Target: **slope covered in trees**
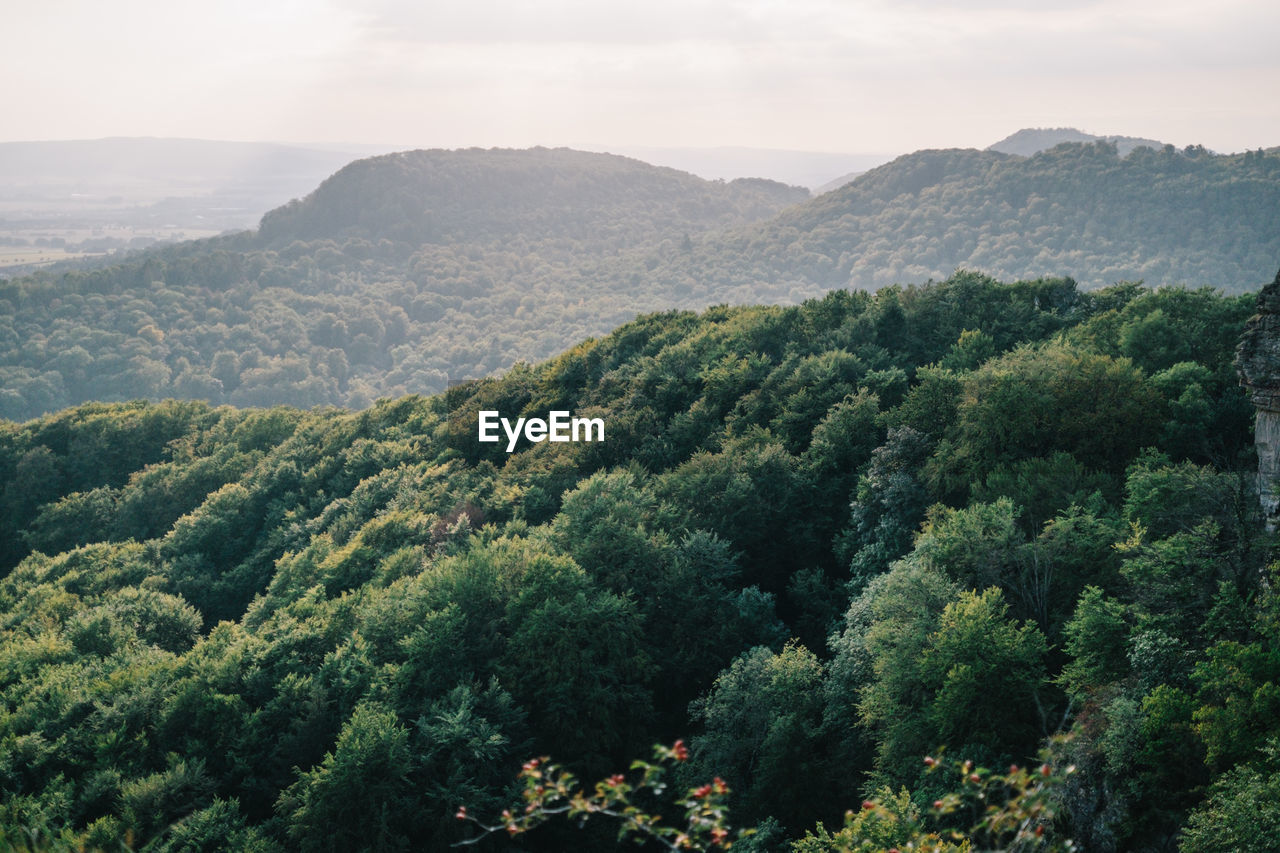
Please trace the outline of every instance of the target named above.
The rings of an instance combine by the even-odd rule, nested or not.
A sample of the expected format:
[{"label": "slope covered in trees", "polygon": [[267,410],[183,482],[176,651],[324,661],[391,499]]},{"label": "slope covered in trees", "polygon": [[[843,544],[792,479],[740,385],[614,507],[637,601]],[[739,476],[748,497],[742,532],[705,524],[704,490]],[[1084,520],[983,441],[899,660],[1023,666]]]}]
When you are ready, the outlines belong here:
[{"label": "slope covered in trees", "polygon": [[1223,287],[1236,293],[1268,281],[1280,251],[1280,153],[1275,151],[1223,156],[1198,148],[1139,148],[1122,158],[1113,144],[1064,144],[1027,158],[990,151],[962,150],[923,151],[901,157],[772,220],[700,246],[692,258],[670,264],[675,275],[692,275],[718,292],[736,292],[757,281],[872,289],[893,283],[941,280],[958,268],[977,269],[999,277],[1016,278],[1069,273],[1089,289],[1125,281]]},{"label": "slope covered in trees", "polygon": [[246,405],[368,405],[377,395],[444,390],[450,377],[478,377],[525,359],[545,358],[584,337],[604,332],[635,316],[679,301],[681,288],[658,288],[637,272],[618,273],[620,252],[675,253],[705,230],[762,219],[809,196],[806,190],[761,180],[714,182],[620,157],[563,150],[416,151],[356,161],[323,183],[312,195],[265,215],[260,231],[164,248],[117,266],[62,276],[48,274],[0,285],[0,417],[22,419],[82,401],[176,397]]},{"label": "slope covered in trees", "polygon": [[[442,849],[468,830],[453,817],[459,805],[494,816],[510,802],[520,762],[547,753],[592,778],[679,736],[690,742],[689,779],[725,778],[737,823],[760,825],[755,850],[834,850],[843,811],[878,790],[905,810],[938,796],[919,758],[939,747],[997,768],[1029,758],[1057,731],[1074,735],[1053,748],[1080,768],[1049,831],[1100,849],[1168,849],[1185,823],[1184,849],[1201,850],[1276,814],[1252,787],[1275,768],[1280,607],[1252,492],[1251,410],[1235,380],[1231,356],[1254,298],[1123,285],[1087,293],[1061,278],[1006,284],[966,272],[941,283],[869,294],[838,291],[795,307],[724,307],[646,316],[549,360],[435,395],[384,401],[363,412],[231,409],[198,403],[87,405],[0,430],[0,557],[0,826],[37,827],[106,847],[128,837],[149,849],[359,850]],[[512,452],[477,440],[478,411],[538,417],[560,409],[605,421],[604,442],[522,443]],[[609,849],[613,827],[546,826],[526,836],[528,849]]]},{"label": "slope covered in trees", "polygon": [[756,180],[712,182],[624,158],[564,150],[409,152],[357,161],[337,173],[307,198],[266,214],[259,231],[150,251],[114,267],[62,275],[49,273],[0,285],[0,417],[20,420],[82,401],[173,397],[239,405],[366,406],[379,396],[443,391],[450,378],[472,378],[550,356],[586,337],[603,334],[643,312],[717,304],[794,304],[829,290],[944,279],[960,267],[1017,279],[1070,273],[1087,288],[1144,278],[1150,284],[1212,285],[1240,293],[1268,279],[1280,251],[1280,154],[1216,156],[1201,149],[1141,148],[1122,159],[1108,144],[1075,144],[1025,158],[976,150],[925,151],[900,158],[814,200],[802,189]]},{"label": "slope covered in trees", "polygon": [[808,197],[808,191],[767,180],[706,181],[689,174],[622,157],[561,149],[503,150],[468,149],[456,151],[410,151],[355,161],[321,184],[311,195],[265,214],[257,236],[262,245],[281,246],[296,241],[365,239],[409,245],[482,243],[519,239],[585,241],[587,250],[603,252],[695,231],[765,218]]}]

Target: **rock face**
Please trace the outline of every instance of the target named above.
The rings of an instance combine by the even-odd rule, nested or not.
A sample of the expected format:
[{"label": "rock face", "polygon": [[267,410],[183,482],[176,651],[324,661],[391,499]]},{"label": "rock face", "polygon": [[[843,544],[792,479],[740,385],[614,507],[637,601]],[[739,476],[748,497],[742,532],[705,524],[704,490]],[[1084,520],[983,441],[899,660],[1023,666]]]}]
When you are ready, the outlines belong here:
[{"label": "rock face", "polygon": [[1260,502],[1268,531],[1274,532],[1280,522],[1280,271],[1274,281],[1259,292],[1257,313],[1248,321],[1236,354],[1236,365],[1242,384],[1250,390],[1256,411],[1255,442],[1259,462],[1258,485]]}]

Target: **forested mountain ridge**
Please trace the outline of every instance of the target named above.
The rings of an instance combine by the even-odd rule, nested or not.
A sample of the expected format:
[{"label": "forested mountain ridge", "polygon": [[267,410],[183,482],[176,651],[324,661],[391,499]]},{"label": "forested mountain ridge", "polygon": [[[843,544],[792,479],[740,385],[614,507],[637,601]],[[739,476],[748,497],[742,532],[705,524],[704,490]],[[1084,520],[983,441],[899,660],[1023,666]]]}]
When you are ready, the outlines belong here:
[{"label": "forested mountain ridge", "polygon": [[563,150],[411,151],[357,161],[340,170],[309,196],[266,215],[260,231],[165,247],[114,267],[64,275],[38,274],[0,287],[0,417],[22,419],[78,401],[175,397],[250,405],[367,405],[379,395],[445,389],[449,377],[479,377],[523,360],[547,357],[583,337],[606,331],[644,311],[678,303],[688,287],[659,288],[644,280],[641,261],[618,262],[619,253],[640,243],[646,253],[674,252],[708,229],[751,221],[809,197],[807,190],[762,180],[713,181],[615,156]]},{"label": "forested mountain ridge", "polygon": [[59,275],[48,273],[0,284],[0,417],[20,420],[80,401],[175,397],[239,405],[366,406],[379,396],[443,390],[450,378],[473,378],[552,355],[578,340],[605,333],[641,312],[715,304],[796,303],[830,289],[940,280],[962,267],[1018,279],[1070,273],[1087,288],[1128,280],[1250,291],[1269,278],[1280,251],[1280,153],[1217,156],[1200,149],[1140,148],[1122,159],[1109,144],[1067,144],[1028,158],[971,150],[921,151],[875,169],[842,188],[805,202],[806,191],[766,181],[710,182],[624,158],[566,150],[410,152],[358,161],[341,170],[308,197],[265,215],[259,231],[157,249],[110,268]]},{"label": "forested mountain ridge", "polygon": [[1068,272],[1087,288],[1124,281],[1222,287],[1235,293],[1268,281],[1280,251],[1280,151],[1215,156],[1202,148],[1139,148],[1123,158],[1110,143],[1067,143],[1027,158],[997,152],[955,149],[916,152],[865,173],[846,186],[824,194],[773,219],[697,246],[691,258],[674,258],[654,274],[691,275],[719,292],[747,289],[752,281],[872,289],[889,284],[943,279],[958,268],[976,269],[1007,279]]},{"label": "forested mountain ridge", "polygon": [[[877,791],[912,790],[918,819],[939,793],[920,758],[946,743],[950,754],[998,767],[1030,759],[1065,720],[1055,757],[1080,769],[1047,833],[1077,838],[1090,849],[1222,849],[1221,839],[1277,820],[1276,799],[1249,799],[1275,772],[1280,599],[1252,492],[1251,409],[1234,376],[1233,353],[1254,298],[1124,284],[1089,293],[1060,278],[1004,284],[967,272],[928,286],[830,294],[795,307],[727,307],[649,315],[547,361],[435,395],[383,401],[364,412],[226,409],[193,402],[92,404],[0,430],[0,562],[0,827],[42,826],[79,842],[172,851],[219,845],[258,850],[442,849],[468,830],[452,817],[460,805],[493,816],[514,800],[513,775],[527,757],[550,753],[585,775],[619,770],[656,740],[689,739],[688,781],[725,778],[736,823],[761,825],[754,850],[779,850]],[[476,441],[478,411],[542,417],[555,408],[605,420],[605,441],[503,447]],[[528,849],[610,849],[615,829],[594,823],[531,834]],[[795,851],[836,851],[842,839],[818,829]]]},{"label": "forested mountain ridge", "polygon": [[762,179],[739,179],[728,182],[706,181],[689,174],[618,156],[561,149],[415,150],[359,160],[338,171],[306,198],[266,213],[258,231],[259,245],[280,246],[295,240],[385,240],[410,245],[487,243],[494,240],[541,239],[586,240],[592,250],[605,251],[770,217],[782,208],[808,199],[808,190]]}]

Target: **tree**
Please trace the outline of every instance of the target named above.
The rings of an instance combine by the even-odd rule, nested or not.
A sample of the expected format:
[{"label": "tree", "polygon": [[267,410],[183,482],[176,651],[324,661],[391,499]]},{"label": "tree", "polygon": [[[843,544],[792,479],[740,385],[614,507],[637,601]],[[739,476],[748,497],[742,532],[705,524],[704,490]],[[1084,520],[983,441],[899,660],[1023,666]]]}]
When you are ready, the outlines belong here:
[{"label": "tree", "polygon": [[328,753],[317,768],[301,772],[297,781],[280,795],[276,810],[289,822],[289,834],[304,851],[382,850],[398,849],[409,841],[416,821],[415,792],[408,777],[412,767],[407,732],[393,713],[373,703],[361,703],[344,725],[333,752]]},{"label": "tree", "polygon": [[1087,468],[1115,472],[1123,470],[1139,449],[1155,440],[1161,409],[1159,394],[1145,382],[1141,372],[1129,362],[1055,342],[1039,346],[1025,345],[987,363],[962,379],[963,390],[954,429],[948,432],[948,446],[935,454],[934,477],[950,488],[968,489],[981,483],[999,465],[1065,451]]},{"label": "tree", "polygon": [[824,669],[816,656],[802,646],[788,643],[779,654],[760,646],[740,655],[717,678],[709,693],[692,705],[692,716],[703,724],[704,734],[692,739],[689,779],[720,773],[735,792],[733,803],[740,820],[753,824],[769,815],[794,831],[839,808],[829,797],[833,787],[825,782],[831,772],[822,758],[830,751],[823,742],[822,722]]},{"label": "tree", "polygon": [[864,595],[876,596],[871,609],[884,614],[871,622],[864,639],[872,676],[859,693],[858,709],[862,720],[879,737],[875,781],[891,785],[920,783],[920,768],[911,757],[946,743],[980,760],[1001,760],[1028,754],[1045,729],[1043,694],[1047,643],[1035,626],[1017,624],[1007,618],[1007,606],[999,589],[960,593],[954,600],[933,602],[942,612],[911,605],[911,592],[927,590],[931,571],[898,564],[885,585],[872,585]]},{"label": "tree", "polygon": [[1235,766],[1214,782],[1204,803],[1192,812],[1183,831],[1180,848],[1187,853],[1209,853],[1226,850],[1239,851],[1243,853],[1263,853],[1274,849],[1276,837],[1280,837],[1280,741],[1272,739],[1263,751],[1260,760]]}]

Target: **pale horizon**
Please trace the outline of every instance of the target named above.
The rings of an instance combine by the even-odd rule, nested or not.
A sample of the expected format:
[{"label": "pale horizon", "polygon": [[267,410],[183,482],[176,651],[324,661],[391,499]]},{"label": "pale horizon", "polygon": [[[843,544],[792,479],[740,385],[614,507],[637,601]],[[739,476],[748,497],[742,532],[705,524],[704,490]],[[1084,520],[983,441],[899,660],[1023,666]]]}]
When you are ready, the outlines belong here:
[{"label": "pale horizon", "polygon": [[1228,153],[1280,145],[1280,61],[1272,46],[1280,30],[1280,6],[1255,0],[1228,0],[1207,13],[1202,4],[1138,1],[1029,3],[1012,0],[961,3],[800,0],[786,4],[737,0],[661,0],[643,5],[572,0],[418,4],[397,0],[355,0],[198,3],[137,0],[124,9],[80,0],[53,0],[6,9],[11,39],[0,61],[0,71],[11,83],[0,123],[0,141],[40,141],[148,137],[411,148],[567,147],[746,148],[823,153],[898,154],[923,148],[984,147],[1022,128],[1072,127],[1092,134],[1137,136]]}]

